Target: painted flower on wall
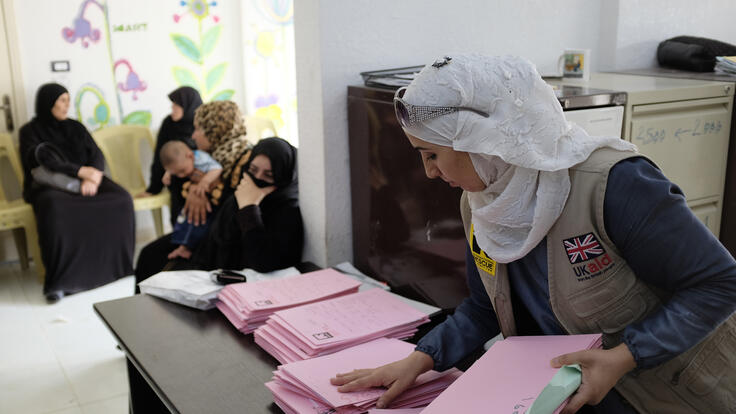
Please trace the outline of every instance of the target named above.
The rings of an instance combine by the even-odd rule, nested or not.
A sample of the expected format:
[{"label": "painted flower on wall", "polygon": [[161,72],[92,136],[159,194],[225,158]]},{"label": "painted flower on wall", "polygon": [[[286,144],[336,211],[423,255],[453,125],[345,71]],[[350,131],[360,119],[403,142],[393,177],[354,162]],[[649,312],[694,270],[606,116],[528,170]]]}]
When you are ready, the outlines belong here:
[{"label": "painted flower on wall", "polygon": [[293,23],[293,14],[294,12],[292,0],[257,0],[256,3],[259,11],[272,23],[280,25],[288,25]]},{"label": "painted flower on wall", "polygon": [[[101,30],[93,27],[89,17],[90,5],[96,6],[100,13],[103,22],[101,26],[107,35],[106,43],[113,85],[117,102],[118,121],[123,124],[134,124],[150,126],[152,116],[150,110],[138,110],[124,114],[121,93],[132,92],[132,100],[137,100],[137,93],[142,92],[147,88],[146,82],[142,80],[138,73],[133,70],[133,66],[128,59],[120,59],[116,60],[113,58],[108,3],[103,0],[84,0],[79,7],[79,11],[73,22],[73,27],[63,27],[62,36],[68,43],[75,43],[78,39],[84,48],[89,48],[90,42],[97,43],[102,37]],[[75,109],[79,120],[91,129],[99,129],[110,123],[114,123],[111,114],[110,106],[105,99],[101,87],[85,83],[78,91],[75,97]],[[117,82],[116,69],[122,65],[127,68],[124,82]],[[86,104],[87,100],[82,98],[88,94],[97,98],[97,103],[93,105]],[[91,109],[92,115],[86,116]]]},{"label": "painted flower on wall", "polygon": [[[197,19],[197,40],[183,34],[172,33],[171,38],[178,51],[196,66],[194,70],[181,66],[176,66],[171,69],[178,86],[190,86],[198,90],[204,101],[225,100],[231,99],[235,91],[231,89],[216,90],[224,78],[228,63],[224,62],[211,66],[207,65],[206,59],[216,48],[222,33],[222,24],[218,24],[220,20],[218,16],[213,15],[211,8],[218,6],[215,1],[209,2],[198,0],[180,1],[181,5],[187,7],[187,12],[180,15],[174,14],[174,20],[177,24],[188,14]],[[210,16],[216,24],[204,31],[203,22]]]},{"label": "painted flower on wall", "polygon": [[105,9],[101,4],[94,0],[86,0],[80,6],[78,15],[73,19],[73,27],[64,27],[62,30],[62,36],[67,42],[72,43],[79,40],[83,47],[86,48],[89,46],[89,41],[96,43],[101,38],[101,33],[99,29],[92,27],[92,23],[85,16],[87,9],[90,4],[95,4],[101,9]]},{"label": "painted flower on wall", "polygon": [[[105,99],[104,94],[98,86],[91,84],[84,84],[79,89],[75,95],[75,99],[74,103],[77,119],[91,129],[99,129],[110,123],[110,110],[109,105]],[[92,114],[85,118],[84,113]],[[88,94],[89,98],[85,99]]]},{"label": "painted flower on wall", "polygon": [[275,94],[271,94],[267,96],[260,96],[256,99],[255,104],[256,109],[255,114],[257,116],[267,118],[273,121],[276,128],[280,128],[285,124],[282,116],[283,112],[282,108],[278,105],[279,97]]},{"label": "painted flower on wall", "polygon": [[136,93],[144,91],[147,87],[147,83],[140,78],[138,74],[134,71],[132,66],[127,59],[120,59],[114,63],[114,70],[117,70],[118,66],[122,65],[127,69],[127,73],[125,76],[125,82],[119,82],[117,85],[118,89],[124,92],[132,92],[132,96],[133,100],[137,100],[137,96]]},{"label": "painted flower on wall", "polygon": [[[178,15],[174,13],[174,21],[178,23],[180,20],[188,14],[201,21],[210,16],[210,8],[217,6],[217,2],[213,1],[209,2],[200,0],[192,0],[188,1],[180,1],[180,5],[187,8],[187,11]],[[215,15],[211,15],[212,18],[215,23],[219,23],[219,17]]]}]

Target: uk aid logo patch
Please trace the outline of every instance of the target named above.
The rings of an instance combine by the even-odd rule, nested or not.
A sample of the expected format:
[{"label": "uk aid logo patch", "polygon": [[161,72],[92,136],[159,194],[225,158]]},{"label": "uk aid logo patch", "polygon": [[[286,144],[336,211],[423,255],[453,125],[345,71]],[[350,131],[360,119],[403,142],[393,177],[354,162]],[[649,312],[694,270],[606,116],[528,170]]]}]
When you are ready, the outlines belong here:
[{"label": "uk aid logo patch", "polygon": [[586,261],[590,259],[601,255],[605,253],[604,249],[600,245],[597,239],[593,233],[589,233],[584,235],[570,238],[563,241],[570,263],[574,264]]},{"label": "uk aid logo patch", "polygon": [[600,275],[611,268],[614,264],[612,260],[593,233],[589,233],[563,240],[563,244],[578,281],[588,280]]}]

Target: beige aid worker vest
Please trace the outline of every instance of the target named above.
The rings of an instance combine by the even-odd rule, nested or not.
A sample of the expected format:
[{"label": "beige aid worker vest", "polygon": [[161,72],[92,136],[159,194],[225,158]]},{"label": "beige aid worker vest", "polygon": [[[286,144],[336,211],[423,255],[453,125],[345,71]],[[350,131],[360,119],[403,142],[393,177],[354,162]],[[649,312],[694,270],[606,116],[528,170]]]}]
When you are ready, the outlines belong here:
[{"label": "beige aid worker vest", "polygon": [[[610,168],[621,160],[640,155],[605,148],[595,151],[586,161],[569,169],[571,189],[562,214],[547,235],[548,280],[551,307],[558,321],[569,334],[603,333],[605,349],[621,343],[621,334],[625,327],[643,319],[651,312],[657,310],[667,298],[637,278],[606,234],[603,215],[604,197]],[[736,315],[732,315],[706,338],[688,351],[657,367],[646,370],[636,370],[624,376],[615,387],[640,413],[736,413]],[[481,278],[491,301],[504,337],[514,336],[516,332],[506,265],[494,261],[483,252],[475,241],[467,196],[464,192],[461,202],[461,210],[466,234]],[[598,248],[589,249],[597,241]]]}]

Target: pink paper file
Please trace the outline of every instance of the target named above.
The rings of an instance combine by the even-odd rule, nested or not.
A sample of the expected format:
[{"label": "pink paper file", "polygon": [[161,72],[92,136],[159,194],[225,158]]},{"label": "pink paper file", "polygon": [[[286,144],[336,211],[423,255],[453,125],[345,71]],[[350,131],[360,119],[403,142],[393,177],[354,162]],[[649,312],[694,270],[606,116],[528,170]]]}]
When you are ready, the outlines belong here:
[{"label": "pink paper file", "polygon": [[357,293],[276,312],[268,320],[265,325],[259,327],[254,334],[255,342],[282,363],[288,363],[333,353],[364,342],[383,337],[403,339],[408,338],[416,332],[416,327],[430,320],[426,315],[381,289],[373,289]]},{"label": "pink paper file", "polygon": [[[341,372],[348,372],[358,368],[374,368],[403,358],[413,352],[414,345],[394,339],[381,338],[327,356],[301,361],[280,366],[274,373],[274,379],[265,385],[274,393],[274,400],[287,412],[323,413],[333,409],[338,413],[361,413],[374,407],[378,398],[385,392],[385,388],[376,388],[348,393],[339,393],[336,386],[330,384],[330,378]],[[430,371],[418,377],[414,385],[399,396],[391,405],[396,408],[421,406],[427,404],[459,377],[461,372],[455,369],[451,369],[442,373],[434,371]]]},{"label": "pink paper file", "polygon": [[332,269],[325,269],[294,277],[256,282],[228,285],[233,287],[230,289],[239,299],[242,306],[252,311],[257,311],[280,308],[304,303],[327,296],[357,288],[361,283]]},{"label": "pink paper file", "polygon": [[359,282],[332,269],[326,269],[308,273],[303,275],[286,278],[247,283],[231,284],[222,289],[219,293],[217,307],[238,330],[245,333],[250,333],[265,322],[269,315],[278,310],[328,299],[356,292],[360,286]]},{"label": "pink paper file", "polygon": [[601,334],[589,335],[511,337],[497,342],[456,381],[429,405],[421,414],[472,413],[486,413],[523,414],[558,370],[550,366],[551,359],[562,354],[601,347]]},{"label": "pink paper file", "polygon": [[323,347],[329,344],[358,339],[374,333],[382,333],[395,328],[429,321],[426,315],[381,289],[373,289],[300,307],[277,312],[274,316],[280,320],[282,326],[315,348]]}]

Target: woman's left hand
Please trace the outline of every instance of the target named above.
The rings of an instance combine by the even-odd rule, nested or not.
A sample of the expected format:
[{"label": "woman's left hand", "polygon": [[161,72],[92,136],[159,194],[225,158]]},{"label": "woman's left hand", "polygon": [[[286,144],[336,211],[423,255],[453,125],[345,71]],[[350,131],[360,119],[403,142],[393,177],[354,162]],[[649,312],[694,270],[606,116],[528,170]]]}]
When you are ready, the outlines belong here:
[{"label": "woman's left hand", "polygon": [[235,192],[235,195],[238,206],[238,208],[242,208],[248,205],[257,205],[269,194],[276,190],[276,186],[271,186],[260,188],[255,184],[248,174],[243,174],[239,184]]},{"label": "woman's left hand", "polygon": [[552,367],[558,368],[564,365],[579,364],[582,369],[582,382],[576,393],[572,395],[568,403],[560,414],[571,414],[577,412],[584,404],[596,405],[604,398],[622,376],[636,367],[636,363],[626,344],[623,343],[609,350],[596,349],[580,351],[562,355],[551,360]]},{"label": "woman's left hand", "polygon": [[99,184],[94,182],[94,181],[86,179],[84,179],[81,184],[80,191],[83,196],[92,196],[96,195],[99,185]]},{"label": "woman's left hand", "polygon": [[192,223],[196,226],[206,223],[206,217],[207,213],[212,211],[211,203],[206,198],[192,193],[188,193],[183,210],[186,215],[188,223]]}]

